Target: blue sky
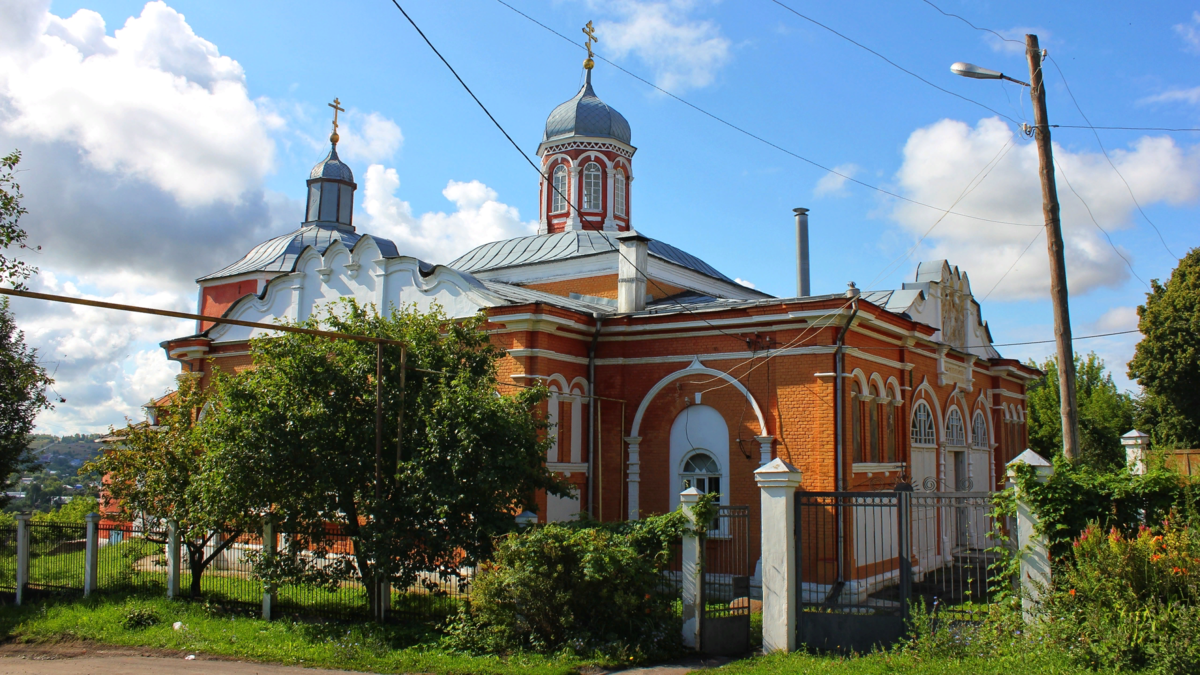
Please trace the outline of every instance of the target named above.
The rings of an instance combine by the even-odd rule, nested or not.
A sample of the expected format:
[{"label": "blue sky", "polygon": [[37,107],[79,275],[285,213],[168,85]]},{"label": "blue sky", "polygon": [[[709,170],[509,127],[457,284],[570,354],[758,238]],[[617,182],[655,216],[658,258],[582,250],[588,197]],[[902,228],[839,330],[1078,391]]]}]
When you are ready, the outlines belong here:
[{"label": "blue sky", "polygon": [[[593,71],[597,94],[629,119],[636,147],[631,215],[636,229],[697,254],[726,273],[775,295],[795,293],[793,206],[811,208],[813,292],[839,292],[849,280],[870,288],[898,287],[922,260],[944,257],[968,271],[996,343],[1051,339],[1044,237],[1033,242],[1042,219],[1034,148],[1011,121],[1032,121],[1028,97],[1019,85],[955,77],[949,63],[966,60],[1028,80],[1024,49],[941,14],[923,0],[785,4],[878,52],[928,81],[1010,117],[942,92],[768,0],[511,0],[512,5],[576,41],[575,47],[493,0],[409,0],[401,3],[529,156],[535,151],[546,115],[581,84],[582,24],[596,21],[599,53],[703,109],[800,156],[911,199],[1009,225],[944,215],[850,183],[715,121],[602,62]],[[479,241],[524,233],[536,217],[537,178],[389,2],[43,2],[24,0],[0,11],[8,46],[0,51],[0,145],[23,149],[30,238],[43,245],[41,288],[182,308],[195,307],[194,279],[298,222],[306,172],[324,153],[333,97],[349,108],[342,146],[359,182],[356,224],[435,262],[446,262]],[[1076,336],[1131,329],[1150,278],[1165,279],[1178,257],[1199,242],[1200,132],[1099,131],[1119,177],[1088,129],[1054,129]],[[1018,40],[1035,31],[1053,59],[1046,72],[1051,123],[1085,125],[1065,86],[1095,126],[1200,128],[1200,14],[1188,3],[1001,3],[936,0],[938,7]],[[15,304],[19,319],[58,374],[66,404],[43,417],[42,428],[54,431],[101,428],[136,413],[136,405],[171,383],[156,342],[187,329],[173,322],[142,321]],[[1076,349],[1099,351],[1124,387],[1135,335],[1079,342]],[[1007,357],[1044,359],[1053,344],[1000,348]],[[1130,189],[1158,231],[1138,213]]]}]

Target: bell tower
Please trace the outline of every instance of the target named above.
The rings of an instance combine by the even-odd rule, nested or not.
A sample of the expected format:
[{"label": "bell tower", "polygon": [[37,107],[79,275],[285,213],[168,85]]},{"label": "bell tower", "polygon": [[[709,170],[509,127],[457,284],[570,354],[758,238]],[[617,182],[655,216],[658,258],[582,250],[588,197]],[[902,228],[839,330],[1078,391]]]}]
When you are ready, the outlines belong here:
[{"label": "bell tower", "polygon": [[631,131],[627,120],[617,111],[599,99],[592,86],[593,57],[592,43],[597,41],[590,21],[583,31],[587,38],[588,58],[584,61],[585,83],[575,96],[555,108],[547,119],[542,141],[537,151],[542,165],[539,206],[539,234],[579,230],[628,231],[631,227],[631,209],[632,158],[637,149],[631,145]]},{"label": "bell tower", "polygon": [[338,113],[344,111],[336,97],[329,105],[334,110],[333,131],[330,137],[331,148],[327,156],[313,168],[308,181],[308,194],[305,225],[319,224],[354,231],[353,222],[353,208],[354,194],[357,188],[351,169],[341,161],[337,154],[338,132]]}]

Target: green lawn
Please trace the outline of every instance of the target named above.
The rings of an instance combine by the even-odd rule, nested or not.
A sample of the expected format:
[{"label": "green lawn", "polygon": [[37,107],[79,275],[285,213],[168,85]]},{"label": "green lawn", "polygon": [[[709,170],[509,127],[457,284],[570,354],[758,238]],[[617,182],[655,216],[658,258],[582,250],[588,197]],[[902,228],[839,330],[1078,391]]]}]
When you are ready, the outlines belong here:
[{"label": "green lawn", "polygon": [[1069,663],[1063,655],[1056,653],[1014,653],[994,657],[958,659],[944,657],[925,659],[903,653],[882,653],[853,657],[801,654],[760,656],[737,661],[719,669],[710,671],[710,675],[792,675],[796,674],[829,675],[1013,675],[1081,675],[1094,672]]},{"label": "green lawn", "polygon": [[[525,675],[553,675],[577,672],[581,667],[602,665],[572,657],[553,658],[527,654],[509,658],[467,656],[440,649],[437,634],[429,625],[415,622],[406,626],[379,626],[371,624],[268,622],[253,618],[214,612],[204,604],[147,597],[104,595],[90,599],[0,608],[0,637],[26,642],[56,642],[66,640],[85,640],[114,645],[139,646],[221,655],[288,664],[388,673],[412,672],[458,674],[475,673]],[[159,619],[155,625],[132,629],[125,627],[126,619],[137,610],[149,610]],[[173,623],[180,622],[187,628],[174,630]]]}]

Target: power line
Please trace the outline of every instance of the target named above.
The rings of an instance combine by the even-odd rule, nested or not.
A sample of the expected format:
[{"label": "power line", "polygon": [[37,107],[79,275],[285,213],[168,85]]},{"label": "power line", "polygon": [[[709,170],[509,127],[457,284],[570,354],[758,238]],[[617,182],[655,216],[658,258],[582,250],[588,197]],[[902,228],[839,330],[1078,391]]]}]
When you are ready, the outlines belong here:
[{"label": "power line", "polygon": [[[411,17],[396,0],[392,0],[394,5],[408,21],[434,53],[450,71],[461,85],[527,163],[545,180],[543,172],[520,147],[459,75],[453,67],[433,44]],[[687,313],[696,317],[721,334],[742,342],[742,338],[729,334],[696,313],[664,290],[645,270],[638,269],[635,262],[629,259],[607,236],[603,238],[616,253],[645,277],[648,282]],[[545,182],[573,209],[581,220],[589,222],[586,216],[550,181]]]},{"label": "power line", "polygon": [[[1073,337],[1072,341],[1084,340],[1136,333],[1140,333],[1139,329],[1130,330],[1107,333]],[[1056,339],[1050,339],[1046,340],[1041,340],[1021,342],[992,344],[991,347],[1015,346],[1054,343]]]},{"label": "power line", "polygon": [[1103,126],[1081,125],[1062,125],[1054,124],[1049,126],[1053,128],[1078,129],[1103,130],[1153,131],[1170,132],[1200,132],[1200,128],[1176,128],[1154,127]]},{"label": "power line", "polygon": [[1126,264],[1131,273],[1149,289],[1149,285],[1136,273],[1130,261],[1118,248],[1113,241],[1108,231],[1100,226],[1090,207],[1083,198],[1073,187],[1061,164],[1055,157],[1054,162],[1065,182],[1070,190],[1080,201],[1083,205],[1093,223],[1105,236],[1110,246],[1122,259]]},{"label": "power line", "polygon": [[928,0],[922,0],[926,4],[945,16],[957,19],[974,29],[980,31],[990,33],[1003,41],[1010,42],[1024,46],[1025,42],[1006,37],[993,29],[977,26],[966,18],[956,14],[947,12]]},{"label": "power line", "polygon": [[[866,188],[897,199],[936,211],[983,222],[1026,227],[1043,227],[1039,224],[1019,223],[991,219],[952,211],[915,200],[844,174],[781,146],[698,106],[608,59],[598,54],[593,53],[593,58],[604,62],[616,69],[705,116],[750,138],[812,166]],[[504,0],[495,0],[500,4],[522,17],[578,48],[583,48],[567,36],[516,8]]]},{"label": "power line", "polygon": [[1006,271],[997,281],[984,297],[982,298],[981,302],[988,298],[1015,267],[1019,261],[1029,250],[1032,246],[1045,232],[1040,230],[1030,241]]},{"label": "power line", "polygon": [[1008,120],[1019,127],[1019,122],[1013,118],[994,109],[980,102],[944,88],[928,80],[916,73],[898,64],[882,54],[822,23],[797,11],[779,0],[770,0],[770,1],[797,16],[823,29],[872,54],[899,70],[915,78],[923,83],[940,91],[980,107]]},{"label": "power line", "polygon": [[[1133,192],[1131,187],[1110,157],[1097,132],[1093,129],[1096,140],[1110,166],[1122,181],[1139,212],[1155,231],[1164,247],[1171,256],[1177,260],[1179,256],[1175,255],[1166,242],[1161,232],[1145,212]],[[1052,57],[1047,57],[1054,64],[1073,103],[1079,113],[1090,126],[1090,122],[1075,98],[1061,68]]]}]

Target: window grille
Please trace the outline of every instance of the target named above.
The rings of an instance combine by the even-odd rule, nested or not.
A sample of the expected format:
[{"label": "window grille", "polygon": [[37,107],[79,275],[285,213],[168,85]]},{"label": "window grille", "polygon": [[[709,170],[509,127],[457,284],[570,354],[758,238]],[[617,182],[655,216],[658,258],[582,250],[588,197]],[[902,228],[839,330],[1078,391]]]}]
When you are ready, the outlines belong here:
[{"label": "window grille", "polygon": [[917,403],[914,407],[911,440],[914,445],[936,445],[936,433],[934,420],[932,412],[928,405],[923,401]]},{"label": "window grille", "polygon": [[974,416],[973,423],[972,444],[977,448],[988,448],[988,437],[986,420],[982,412],[977,411]]},{"label": "window grille", "polygon": [[965,446],[965,430],[962,417],[957,408],[952,408],[947,416],[946,427],[946,440],[947,444],[957,446]]},{"label": "window grille", "polygon": [[553,171],[553,179],[554,193],[552,196],[552,202],[551,213],[559,213],[567,210],[567,202],[565,196],[568,189],[567,170],[565,166],[560,165]]},{"label": "window grille", "polygon": [[594,162],[589,162],[584,169],[584,173],[583,210],[601,210],[601,171],[599,165]]},{"label": "window grille", "polygon": [[618,172],[615,177],[614,204],[615,215],[624,217],[626,214],[626,180],[623,173]]}]

